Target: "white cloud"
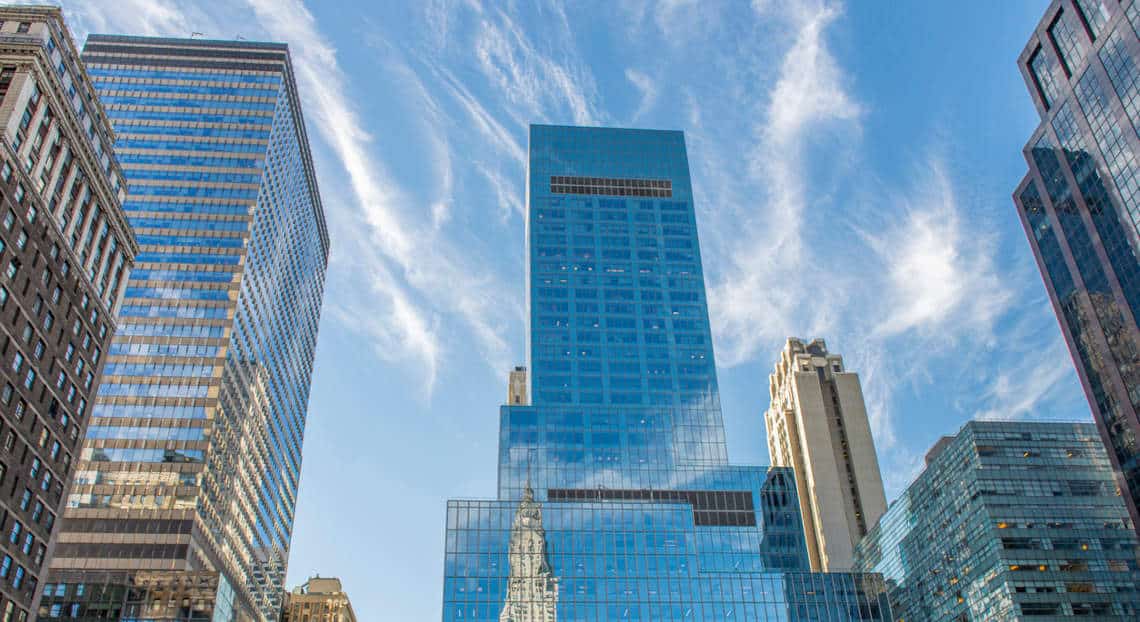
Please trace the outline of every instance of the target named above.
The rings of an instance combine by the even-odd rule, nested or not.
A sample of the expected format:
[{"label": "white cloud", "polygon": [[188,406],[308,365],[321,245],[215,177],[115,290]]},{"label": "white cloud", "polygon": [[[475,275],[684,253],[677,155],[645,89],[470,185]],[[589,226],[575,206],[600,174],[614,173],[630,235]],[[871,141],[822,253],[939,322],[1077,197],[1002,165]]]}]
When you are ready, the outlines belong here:
[{"label": "white cloud", "polygon": [[490,143],[513,160],[521,167],[526,166],[526,153],[522,146],[517,142],[506,127],[487,110],[454,75],[438,64],[433,64],[431,68],[439,83],[463,109],[475,123],[476,128]]},{"label": "white cloud", "polygon": [[[601,119],[595,108],[596,91],[592,75],[572,58],[557,59],[539,50],[513,19],[502,10],[481,20],[475,43],[475,53],[481,72],[512,105],[508,110],[515,122],[524,125],[556,115],[563,117],[554,120],[582,125],[595,125]],[[570,50],[564,49],[563,56],[567,56]]]},{"label": "white cloud", "polygon": [[962,207],[957,204],[954,190],[941,163],[935,159],[903,199],[903,207],[892,211],[891,221],[899,223],[878,234],[861,231],[861,236],[878,256],[887,277],[878,315],[882,319],[874,328],[874,336],[886,338],[913,331],[927,335],[956,335],[968,330],[980,330],[983,336],[991,330],[994,321],[1007,310],[1011,302],[1011,292],[999,276],[993,263],[996,240],[980,231],[967,228],[961,220]]},{"label": "white cloud", "polygon": [[625,72],[625,76],[634,86],[637,90],[640,98],[638,106],[632,117],[630,123],[635,124],[653,107],[656,102],[658,95],[658,90],[654,81],[647,75],[639,71],[632,68],[627,68]]},{"label": "white cloud", "polygon": [[[420,359],[428,373],[429,388],[443,352],[440,322],[425,319],[445,314],[458,316],[471,331],[490,365],[505,368],[509,358],[505,342],[500,333],[512,315],[492,297],[497,288],[490,276],[470,277],[476,257],[455,248],[437,232],[449,220],[452,182],[450,144],[443,138],[439,108],[413,72],[394,69],[408,80],[409,87],[420,99],[426,138],[432,146],[441,195],[416,211],[416,200],[407,194],[375,155],[378,147],[352,102],[350,85],[339,65],[336,50],[318,29],[313,17],[299,1],[248,0],[251,7],[271,38],[290,42],[294,66],[309,116],[324,141],[331,147],[348,176],[353,197],[367,227],[357,228],[353,218],[346,218],[339,230],[349,244],[348,252],[370,278],[370,297],[359,297],[348,311],[356,317],[382,312],[369,331],[380,343],[378,351],[387,352],[389,358],[409,355]],[[416,213],[428,215],[426,224],[416,222]]]},{"label": "white cloud", "polygon": [[834,130],[835,156],[842,155],[844,135],[859,134],[862,108],[847,92],[847,80],[827,47],[825,28],[841,13],[836,5],[796,6],[780,17],[793,27],[795,35],[782,60],[779,76],[759,117],[762,121],[753,129],[755,141],[747,166],[752,183],[764,189],[762,208],[758,213],[740,213],[739,232],[734,235],[726,273],[710,295],[721,362],[731,366],[749,359],[762,344],[783,338],[794,332],[825,333],[832,323],[831,299],[842,299],[841,284],[817,267],[804,265],[802,219],[823,186],[809,176],[804,158],[819,129]]},{"label": "white cloud", "polygon": [[[985,409],[975,413],[976,418],[994,420],[1010,420],[1041,416],[1037,411],[1039,405],[1053,401],[1061,390],[1068,388],[1065,381],[1075,374],[1072,360],[1063,340],[1058,335],[1045,350],[1037,353],[1027,353],[1014,367],[995,370],[992,381],[980,398]],[[1074,414],[1088,414],[1082,410]]]},{"label": "white cloud", "polygon": [[[216,22],[197,8],[170,0],[87,0],[83,2],[66,2],[64,18],[75,37],[82,41],[89,33],[126,33],[150,36],[176,36],[189,37],[195,31],[213,37],[221,37],[216,31]],[[20,4],[43,4],[34,0]]]}]

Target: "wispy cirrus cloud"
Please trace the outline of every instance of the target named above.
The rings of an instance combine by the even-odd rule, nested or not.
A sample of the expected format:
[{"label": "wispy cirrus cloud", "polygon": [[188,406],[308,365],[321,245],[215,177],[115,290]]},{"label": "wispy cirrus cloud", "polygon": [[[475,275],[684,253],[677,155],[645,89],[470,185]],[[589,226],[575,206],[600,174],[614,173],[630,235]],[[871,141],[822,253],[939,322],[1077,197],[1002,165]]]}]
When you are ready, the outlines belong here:
[{"label": "wispy cirrus cloud", "polygon": [[792,331],[825,332],[830,323],[826,304],[803,305],[806,298],[840,294],[817,284],[834,281],[818,271],[814,296],[806,290],[802,220],[819,192],[808,172],[805,156],[818,130],[825,129],[841,150],[844,139],[859,136],[862,107],[848,92],[849,79],[840,69],[827,44],[826,29],[842,12],[837,4],[789,4],[786,11],[774,16],[790,24],[795,34],[780,63],[779,75],[752,131],[755,139],[748,158],[748,173],[753,184],[763,189],[763,210],[742,214],[744,230],[734,241],[726,272],[711,294],[720,358],[730,366],[749,359],[761,345],[786,336]]},{"label": "wispy cirrus cloud", "polygon": [[638,70],[631,68],[627,68],[625,72],[626,79],[635,87],[639,94],[639,103],[631,119],[630,124],[635,125],[653,106],[656,102],[658,95],[658,89],[654,80],[644,73]]},{"label": "wispy cirrus cloud", "polygon": [[877,256],[886,278],[885,289],[879,299],[882,307],[881,319],[873,328],[874,337],[888,338],[910,331],[955,335],[974,328],[985,334],[1012,303],[1012,291],[999,275],[993,260],[997,242],[996,238],[964,223],[960,215],[964,212],[942,162],[933,158],[916,178],[917,182],[898,198],[900,206],[890,211],[892,224],[885,224],[878,234],[860,230],[860,235]]},{"label": "wispy cirrus cloud", "polygon": [[502,93],[510,104],[505,110],[520,126],[549,117],[553,114],[566,115],[574,124],[595,125],[602,119],[596,108],[596,87],[591,73],[571,56],[565,44],[561,51],[562,58],[555,58],[552,51],[541,50],[523,31],[513,17],[503,10],[487,11],[481,22],[474,43],[474,49],[480,70],[498,92]]},{"label": "wispy cirrus cloud", "polygon": [[479,278],[472,278],[471,257],[453,246],[448,239],[437,234],[448,219],[452,183],[451,148],[444,136],[444,119],[435,100],[412,71],[397,66],[397,70],[420,100],[426,138],[432,149],[440,195],[427,201],[427,222],[412,217],[407,207],[421,201],[405,191],[377,154],[382,148],[367,130],[351,98],[352,88],[339,65],[335,48],[320,31],[312,15],[301,2],[247,1],[270,38],[292,42],[294,66],[310,117],[348,175],[355,204],[367,228],[359,229],[348,223],[340,237],[348,240],[354,261],[364,263],[356,273],[369,275],[372,296],[344,302],[353,316],[379,313],[387,321],[364,326],[378,342],[377,352],[388,359],[419,358],[427,370],[428,387],[432,386],[444,347],[437,324],[424,319],[449,315],[460,317],[482,348],[487,362],[504,370],[509,362],[508,347],[501,333],[513,315],[496,304],[494,276],[484,270]]}]

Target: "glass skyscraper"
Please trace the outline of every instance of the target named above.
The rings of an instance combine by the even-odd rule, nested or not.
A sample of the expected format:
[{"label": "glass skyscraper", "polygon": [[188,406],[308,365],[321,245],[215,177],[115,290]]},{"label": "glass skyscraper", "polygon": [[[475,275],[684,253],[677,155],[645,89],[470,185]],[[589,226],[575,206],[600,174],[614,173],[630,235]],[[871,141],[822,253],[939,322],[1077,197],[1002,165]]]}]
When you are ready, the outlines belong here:
[{"label": "glass skyscraper", "polygon": [[965,425],[956,436],[941,439],[927,455],[925,469],[892,506],[856,548],[856,568],[868,572],[881,572],[888,586],[896,620],[935,622],[1054,619],[1075,617],[1121,622],[1140,618],[1140,573],[1137,566],[1137,540],[1123,500],[1118,495],[1109,459],[1092,424],[973,421]]},{"label": "glass skyscraper", "polygon": [[1131,0],[1054,0],[1019,59],[1019,65],[1042,121],[1023,151],[1030,169],[1013,196],[1090,405],[1127,500],[1133,523],[1140,524],[1140,331],[1136,322],[1140,314],[1140,61],[1140,5]]},{"label": "glass skyscraper", "polygon": [[119,329],[107,353],[107,367],[85,440],[49,580],[44,585],[39,619],[274,620],[279,610],[289,550],[302,453],[302,443],[328,251],[327,232],[287,46],[273,43],[91,36],[82,55],[117,135],[116,152],[129,186],[124,206],[140,248],[119,315]]},{"label": "glass skyscraper", "polygon": [[790,469],[730,465],[727,458],[685,144],[682,132],[549,126],[531,126],[527,188],[527,391],[512,389],[511,395],[529,395],[531,403],[504,405],[500,411],[499,486],[496,500],[451,500],[447,512],[443,619],[476,621],[727,620],[887,620],[890,613],[878,575],[810,573],[793,475]]}]

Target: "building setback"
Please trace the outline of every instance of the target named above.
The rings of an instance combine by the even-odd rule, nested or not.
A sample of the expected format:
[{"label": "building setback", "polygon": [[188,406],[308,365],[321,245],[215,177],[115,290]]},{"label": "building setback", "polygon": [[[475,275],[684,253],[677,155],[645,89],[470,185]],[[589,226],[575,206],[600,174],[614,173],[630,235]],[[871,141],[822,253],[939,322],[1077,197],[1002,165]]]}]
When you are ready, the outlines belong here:
[{"label": "building setback", "polygon": [[1140,613],[1140,573],[1137,566],[1137,539],[1123,500],[1118,496],[1110,463],[1093,424],[974,421],[966,424],[956,436],[938,443],[928,455],[926,468],[889,509],[856,550],[856,568],[884,574],[896,619],[935,622],[969,620],[1031,620],[1056,617],[1084,616],[1098,620],[1136,620]]},{"label": "building setback", "polygon": [[0,286],[0,533],[0,620],[22,622],[33,612],[54,547],[65,495],[78,465],[80,448],[114,328],[114,319],[137,247],[120,205],[126,187],[112,151],[114,135],[83,66],[58,8],[0,6]]},{"label": "building setback", "polygon": [[335,578],[324,578],[318,576],[310,578],[305,584],[285,594],[280,622],[356,622],[357,620],[347,594],[343,590],[340,580]]},{"label": "building setback", "polygon": [[1140,520],[1140,445],[1140,331],[1136,325],[1140,310],[1140,169],[1140,37],[1140,5],[1130,0],[1054,0],[1017,61],[1042,121],[1023,151],[1030,170],[1014,194],[1014,200],[1095,419],[1126,497],[1134,525]]},{"label": "building setback", "polygon": [[881,579],[875,575],[810,573],[791,469],[731,465],[727,457],[685,143],[682,132],[532,125],[527,193],[528,316],[526,377],[530,391],[501,408],[498,499],[448,501],[443,609],[444,621],[533,622],[619,620],[756,620],[784,618],[890,620]]},{"label": "building setback", "polygon": [[92,35],[82,55],[117,134],[116,150],[130,188],[123,204],[141,247],[119,316],[120,329],[108,352],[108,367],[84,445],[40,619],[90,618],[172,620],[194,615],[216,620],[269,620],[279,615],[293,522],[309,389],[328,251],[328,237],[287,46],[274,43],[170,39]]},{"label": "building setback", "polygon": [[807,344],[798,339],[789,338],[770,378],[771,403],[765,415],[769,453],[774,466],[794,468],[809,559],[813,571],[850,571],[853,564],[854,547],[886,510],[885,494],[858,374],[844,370],[842,356],[828,353],[824,340],[817,339]]}]

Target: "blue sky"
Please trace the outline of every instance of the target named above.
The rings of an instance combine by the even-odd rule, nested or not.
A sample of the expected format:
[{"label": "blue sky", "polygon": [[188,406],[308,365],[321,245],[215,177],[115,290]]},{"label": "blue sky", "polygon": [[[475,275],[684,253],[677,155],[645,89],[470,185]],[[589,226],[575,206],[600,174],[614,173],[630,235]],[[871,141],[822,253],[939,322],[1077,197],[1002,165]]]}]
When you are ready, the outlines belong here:
[{"label": "blue sky", "polygon": [[523,191],[527,123],[544,122],[681,129],[686,131],[732,460],[767,464],[762,414],[767,404],[767,376],[785,336],[824,337],[862,377],[889,497],[893,498],[916,474],[929,444],[973,417],[1085,420],[1091,418],[1009,196],[1026,169],[1019,151],[1038,121],[1014,61],[1047,5],[1046,0],[949,2],[695,1],[535,2],[373,2],[82,0],[63,4],[76,37],[97,32],[282,40],[291,44],[333,243],[310,410],[289,580],[291,586],[315,572],[342,577],[362,621],[431,620],[439,617],[445,498],[494,496],[498,406],[505,398],[507,369],[523,362]]}]

